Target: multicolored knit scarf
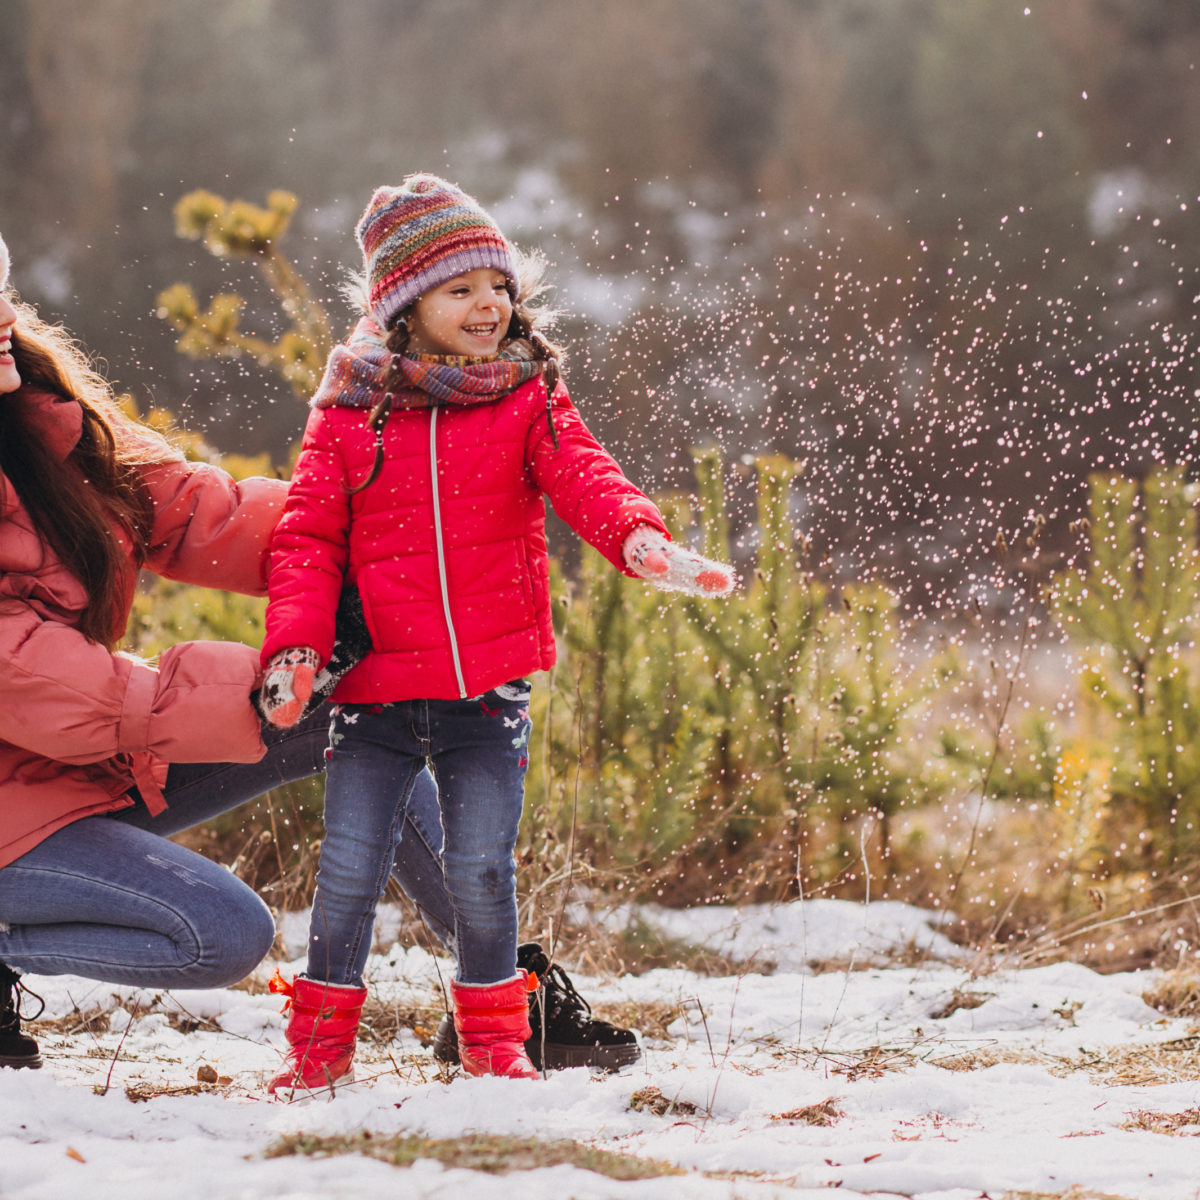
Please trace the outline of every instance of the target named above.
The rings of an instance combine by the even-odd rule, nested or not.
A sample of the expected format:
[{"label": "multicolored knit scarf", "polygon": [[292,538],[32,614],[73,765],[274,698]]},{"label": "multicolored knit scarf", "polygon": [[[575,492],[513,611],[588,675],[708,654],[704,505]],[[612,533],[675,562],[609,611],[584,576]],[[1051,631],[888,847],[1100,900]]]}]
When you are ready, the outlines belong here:
[{"label": "multicolored knit scarf", "polygon": [[332,350],[321,382],[310,404],[315,408],[341,406],[371,409],[379,402],[395,369],[404,377],[404,387],[392,390],[392,409],[412,409],[439,406],[465,406],[496,401],[542,372],[544,364],[534,358],[532,346],[525,340],[515,340],[507,344],[496,357],[484,359],[394,355],[386,348],[384,333],[373,319],[363,316],[347,341]]}]

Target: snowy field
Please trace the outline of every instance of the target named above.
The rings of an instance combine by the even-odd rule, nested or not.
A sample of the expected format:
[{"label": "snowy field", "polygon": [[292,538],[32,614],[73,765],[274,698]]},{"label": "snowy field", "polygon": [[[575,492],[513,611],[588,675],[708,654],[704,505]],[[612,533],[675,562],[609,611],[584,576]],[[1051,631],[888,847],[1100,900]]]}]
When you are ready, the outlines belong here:
[{"label": "snowy field", "polygon": [[[439,963],[421,950],[399,948],[370,960],[375,1036],[360,1043],[358,1081],[331,1100],[268,1101],[261,1090],[282,1052],[280,1000],[263,989],[274,963],[264,964],[248,989],[157,994],[67,978],[29,980],[48,1000],[38,1031],[46,1066],[40,1071],[0,1071],[0,1196],[7,1200],[93,1200],[380,1197],[550,1200],[809,1197],[907,1196],[938,1200],[1037,1195],[1183,1200],[1200,1197],[1200,1037],[1188,1022],[1163,1020],[1142,1000],[1153,974],[1099,975],[1075,964],[972,972],[969,957],[940,937],[923,912],[900,905],[813,901],[769,908],[638,913],[666,935],[750,964],[735,976],[712,978],[672,969],[609,980],[573,977],[601,1013],[640,1018],[645,1060],[619,1076],[597,1077],[582,1069],[556,1073],[544,1081],[475,1080],[442,1072],[403,1017],[437,1020]],[[418,1137],[435,1149],[399,1167],[370,1155]],[[467,1149],[498,1146],[512,1173],[462,1166]],[[589,1169],[578,1155],[591,1147],[608,1162],[663,1173]],[[529,1140],[572,1144],[577,1157],[530,1154]]]}]

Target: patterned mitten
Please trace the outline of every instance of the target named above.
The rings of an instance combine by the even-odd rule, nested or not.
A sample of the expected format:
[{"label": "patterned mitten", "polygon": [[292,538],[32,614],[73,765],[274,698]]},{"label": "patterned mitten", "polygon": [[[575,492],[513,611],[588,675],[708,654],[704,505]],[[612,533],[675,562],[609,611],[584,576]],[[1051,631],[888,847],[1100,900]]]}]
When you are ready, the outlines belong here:
[{"label": "patterned mitten", "polygon": [[355,586],[351,585],[342,590],[336,615],[335,636],[330,659],[314,676],[312,693],[301,715],[306,716],[327,699],[344,676],[359,663],[373,647],[366,623],[360,594]]},{"label": "patterned mitten", "polygon": [[312,695],[315,674],[320,661],[317,652],[309,647],[293,647],[278,652],[267,664],[258,701],[260,711],[269,723],[280,728],[289,728],[297,723],[308,700]]},{"label": "patterned mitten", "polygon": [[691,595],[721,597],[731,593],[736,585],[732,568],[708,559],[667,540],[659,530],[649,525],[640,525],[630,532],[624,540],[622,551],[624,561],[635,574],[663,589],[680,591]]}]

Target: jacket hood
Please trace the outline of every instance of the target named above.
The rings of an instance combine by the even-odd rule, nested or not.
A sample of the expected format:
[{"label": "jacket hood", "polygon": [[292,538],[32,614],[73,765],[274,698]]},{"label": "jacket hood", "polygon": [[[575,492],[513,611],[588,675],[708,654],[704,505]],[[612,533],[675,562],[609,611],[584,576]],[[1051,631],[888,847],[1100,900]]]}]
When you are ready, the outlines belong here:
[{"label": "jacket hood", "polygon": [[[15,392],[0,398],[0,403],[17,405],[23,409],[26,419],[39,435],[55,457],[64,461],[78,442],[82,432],[82,410],[78,402],[66,399],[52,392],[23,386]],[[0,517],[7,517],[14,511],[18,503],[13,490],[0,471]]]}]

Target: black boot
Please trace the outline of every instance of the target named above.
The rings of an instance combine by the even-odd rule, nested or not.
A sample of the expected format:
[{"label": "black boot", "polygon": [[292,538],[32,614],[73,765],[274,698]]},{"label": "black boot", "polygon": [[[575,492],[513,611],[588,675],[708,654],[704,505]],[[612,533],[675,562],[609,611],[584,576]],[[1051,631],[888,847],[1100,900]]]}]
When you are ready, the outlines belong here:
[{"label": "black boot", "polygon": [[[42,1062],[37,1041],[21,1033],[19,1003],[21,994],[36,995],[20,984],[20,976],[0,961],[0,1067],[23,1068],[41,1068]],[[44,1007],[44,1002],[35,1015],[39,1015]]]},{"label": "black boot", "polygon": [[[540,987],[529,995],[529,1018],[532,1033],[525,1048],[535,1067],[547,1070],[581,1066],[604,1070],[615,1070],[634,1064],[642,1055],[634,1032],[593,1018],[588,1004],[579,994],[565,971],[551,962],[538,943],[525,943],[517,948],[517,966],[538,977]],[[441,1022],[435,1037],[433,1051],[436,1060],[456,1065],[459,1060],[456,1034],[451,1016],[447,1015]]]}]

